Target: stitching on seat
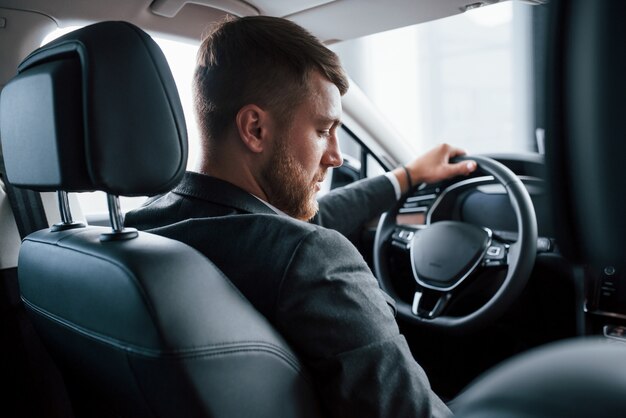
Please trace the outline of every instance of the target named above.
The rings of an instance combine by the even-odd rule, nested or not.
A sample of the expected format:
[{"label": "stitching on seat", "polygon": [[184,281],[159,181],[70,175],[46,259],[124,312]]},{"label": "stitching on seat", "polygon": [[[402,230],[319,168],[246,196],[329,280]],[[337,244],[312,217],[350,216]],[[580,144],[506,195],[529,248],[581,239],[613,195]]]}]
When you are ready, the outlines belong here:
[{"label": "stitching on seat", "polygon": [[61,318],[41,308],[36,306],[22,296],[23,303],[30,309],[45,318],[77,333],[83,336],[110,346],[134,355],[156,358],[170,358],[174,360],[205,357],[214,357],[245,352],[261,352],[271,354],[282,360],[290,366],[297,372],[301,373],[302,371],[297,362],[291,355],[280,347],[273,344],[261,341],[244,341],[229,343],[222,343],[185,349],[173,350],[160,350],[142,347],[106,336],[101,334],[84,328]]}]

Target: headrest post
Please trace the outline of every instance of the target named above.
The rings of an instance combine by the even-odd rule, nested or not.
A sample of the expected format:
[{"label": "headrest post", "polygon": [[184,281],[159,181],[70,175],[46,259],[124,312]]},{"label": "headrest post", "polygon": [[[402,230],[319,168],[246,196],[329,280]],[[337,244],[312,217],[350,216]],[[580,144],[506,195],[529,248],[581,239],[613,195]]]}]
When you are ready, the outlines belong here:
[{"label": "headrest post", "polygon": [[119,200],[119,197],[115,195],[107,194],[107,200],[109,213],[110,223],[112,227],[114,233],[121,232],[123,229],[123,217],[121,211]]},{"label": "headrest post", "polygon": [[68,193],[64,191],[57,191],[57,194],[60,214],[62,223],[65,224],[69,224],[73,221],[71,213],[70,205],[69,204]]},{"label": "headrest post", "polygon": [[121,210],[118,195],[107,194],[107,200],[109,212],[109,217],[112,230],[111,232],[101,234],[100,239],[102,241],[115,241],[131,239],[138,236],[137,230],[133,228],[124,228],[123,223],[123,216]]},{"label": "headrest post", "polygon": [[59,190],[57,193],[58,202],[59,206],[59,210],[61,218],[61,223],[54,224],[50,231],[55,232],[71,229],[85,227],[84,223],[74,222],[72,218],[68,195],[66,191]]}]

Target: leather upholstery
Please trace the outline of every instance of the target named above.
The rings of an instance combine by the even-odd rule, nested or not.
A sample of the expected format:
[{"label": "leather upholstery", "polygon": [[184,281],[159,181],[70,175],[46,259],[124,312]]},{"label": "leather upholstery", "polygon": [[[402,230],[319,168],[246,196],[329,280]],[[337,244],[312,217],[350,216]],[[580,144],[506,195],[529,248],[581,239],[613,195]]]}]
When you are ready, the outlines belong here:
[{"label": "leather upholstery", "polygon": [[622,343],[608,341],[606,338],[570,340],[556,343],[533,350],[509,360],[480,378],[454,401],[455,416],[459,418],[489,418],[506,417],[511,418],[596,417],[613,418],[623,417],[626,409],[626,379],[623,366],[626,361],[626,351]]},{"label": "leather upholstery", "polygon": [[[17,269],[23,300],[40,335],[63,373],[77,416],[177,417],[194,416],[229,417],[315,417],[320,415],[314,390],[293,352],[270,325],[207,258],[183,243],[140,231],[134,239],[101,240],[106,228],[86,227],[60,231],[42,230],[28,236],[21,246]],[[184,173],[187,156],[187,140],[180,102],[168,67],[157,45],[138,28],[120,21],[96,24],[67,35],[31,54],[20,66],[19,74],[2,93],[2,140],[8,175],[14,184],[41,190],[61,189],[69,191],[99,189],[112,194],[141,195],[163,192],[174,186]]]},{"label": "leather upholstery", "polygon": [[33,315],[36,326],[61,367],[70,386],[81,386],[97,409],[124,416],[311,417],[317,416],[316,402],[309,382],[296,357],[282,339],[211,262],[188,245],[143,232],[135,239],[101,243],[98,236],[107,228],[91,227],[52,233],[45,229],[27,237],[20,252],[19,269],[22,298]]},{"label": "leather upholstery", "polygon": [[101,190],[116,195],[141,195],[162,193],[174,187],[183,175],[187,159],[186,127],[182,108],[173,78],[162,52],[153,40],[136,26],[122,22],[103,22],[70,33],[34,51],[19,66],[17,76],[9,82],[2,92],[0,107],[0,123],[3,149],[8,177],[12,184],[42,191],[82,191]]}]

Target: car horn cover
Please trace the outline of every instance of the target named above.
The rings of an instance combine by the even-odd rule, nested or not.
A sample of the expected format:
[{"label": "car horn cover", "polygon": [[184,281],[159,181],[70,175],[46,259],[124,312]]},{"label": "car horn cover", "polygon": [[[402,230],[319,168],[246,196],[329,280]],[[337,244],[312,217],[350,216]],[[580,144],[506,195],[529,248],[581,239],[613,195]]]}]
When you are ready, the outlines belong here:
[{"label": "car horn cover", "polygon": [[452,221],[442,221],[433,224],[415,234],[410,251],[412,267],[416,281],[422,286],[433,289],[443,291],[449,290],[459,285],[465,278],[469,276],[482,259],[491,242],[491,231],[468,223]]}]

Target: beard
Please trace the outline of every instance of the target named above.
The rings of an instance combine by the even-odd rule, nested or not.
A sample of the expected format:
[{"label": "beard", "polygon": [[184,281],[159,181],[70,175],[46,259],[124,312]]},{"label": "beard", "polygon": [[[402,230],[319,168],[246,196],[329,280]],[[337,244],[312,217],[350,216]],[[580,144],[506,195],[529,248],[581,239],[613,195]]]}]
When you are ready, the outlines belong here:
[{"label": "beard", "polygon": [[307,221],[314,217],[319,207],[316,198],[316,181],[323,179],[325,172],[321,170],[312,180],[301,164],[290,154],[287,145],[289,139],[285,136],[276,139],[274,151],[267,164],[262,170],[261,175],[264,181],[269,203],[290,216],[300,220]]}]

